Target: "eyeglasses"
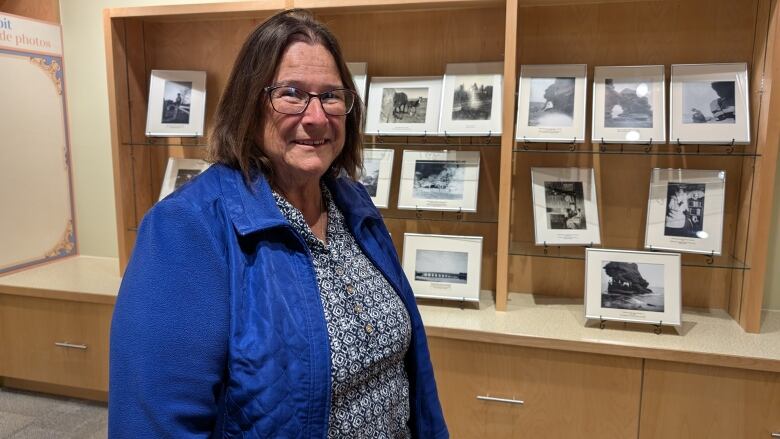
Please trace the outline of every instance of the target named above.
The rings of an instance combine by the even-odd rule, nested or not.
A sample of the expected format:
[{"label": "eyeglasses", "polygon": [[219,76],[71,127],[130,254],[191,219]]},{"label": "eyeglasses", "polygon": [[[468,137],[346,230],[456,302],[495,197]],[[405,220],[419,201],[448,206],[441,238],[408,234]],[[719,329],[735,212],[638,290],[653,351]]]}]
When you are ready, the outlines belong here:
[{"label": "eyeglasses", "polygon": [[352,91],[348,89],[336,89],[320,93],[312,93],[290,86],[280,85],[282,86],[268,86],[263,89],[269,96],[272,107],[277,112],[290,115],[295,115],[303,113],[308,106],[312,98],[318,98],[325,113],[334,116],[343,116],[349,113],[352,109],[357,98],[356,94]]}]

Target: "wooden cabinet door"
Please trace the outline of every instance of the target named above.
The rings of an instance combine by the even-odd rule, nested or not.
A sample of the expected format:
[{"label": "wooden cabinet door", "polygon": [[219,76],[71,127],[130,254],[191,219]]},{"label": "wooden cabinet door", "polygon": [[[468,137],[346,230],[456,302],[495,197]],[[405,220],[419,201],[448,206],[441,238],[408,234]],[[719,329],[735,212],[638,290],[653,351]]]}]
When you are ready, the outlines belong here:
[{"label": "wooden cabinet door", "polygon": [[108,305],[36,298],[0,294],[0,348],[3,352],[0,362],[0,375],[12,378],[100,391],[108,391],[108,346],[110,323],[113,307]]},{"label": "wooden cabinet door", "polygon": [[[637,436],[638,427],[642,360],[630,358],[520,347],[438,338],[429,338],[439,393],[447,422],[453,438],[493,437],[498,438],[532,438],[537,439],[570,437],[628,438]],[[523,405],[505,402],[478,399],[478,396],[523,401]]]},{"label": "wooden cabinet door", "polygon": [[780,434],[780,374],[729,368],[647,360],[645,364],[641,417],[640,439],[665,438],[705,438],[710,439],[759,438],[771,438],[774,432]]}]

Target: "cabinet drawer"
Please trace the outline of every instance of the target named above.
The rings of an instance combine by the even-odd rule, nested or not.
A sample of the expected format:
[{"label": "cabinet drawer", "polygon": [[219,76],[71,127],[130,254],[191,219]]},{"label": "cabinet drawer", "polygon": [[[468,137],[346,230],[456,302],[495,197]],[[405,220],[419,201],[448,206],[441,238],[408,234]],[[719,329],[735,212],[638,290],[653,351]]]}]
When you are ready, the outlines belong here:
[{"label": "cabinet drawer", "polygon": [[[437,338],[429,339],[439,393],[448,425],[454,438],[482,437],[527,438],[594,437],[605,438],[618,438],[637,437],[642,363],[640,359],[520,347]],[[496,398],[513,401],[492,400],[487,398]]]},{"label": "cabinet drawer", "polygon": [[110,321],[113,309],[111,305],[95,304],[7,295],[0,295],[0,376],[95,390],[108,391],[108,345]]},{"label": "cabinet drawer", "polygon": [[642,405],[640,439],[683,437],[716,439],[749,438],[771,438],[773,433],[780,433],[780,373],[765,372],[651,360],[647,360],[645,366]]}]

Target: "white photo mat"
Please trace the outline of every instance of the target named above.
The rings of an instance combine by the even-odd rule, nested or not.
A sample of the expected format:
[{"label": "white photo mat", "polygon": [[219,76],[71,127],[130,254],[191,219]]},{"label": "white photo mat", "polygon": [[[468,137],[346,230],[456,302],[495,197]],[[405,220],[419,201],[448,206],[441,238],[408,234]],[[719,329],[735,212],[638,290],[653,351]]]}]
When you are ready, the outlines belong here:
[{"label": "white photo mat", "polygon": [[439,131],[448,135],[473,135],[478,134],[496,136],[501,135],[503,66],[503,62],[488,62],[486,63],[453,63],[447,65],[443,82],[441,113]]},{"label": "white photo mat", "polygon": [[648,204],[645,248],[717,255],[721,255],[724,218],[726,172],[721,170],[664,169],[656,168],[652,171]]},{"label": "white photo mat", "polygon": [[701,144],[750,144],[749,105],[747,63],[724,63],[722,64],[679,64],[671,66],[670,103],[670,142]]},{"label": "white photo mat", "polygon": [[206,71],[167,70],[151,70],[149,96],[147,111],[146,135],[162,137],[195,137],[204,135],[205,106],[206,90]]},{"label": "white photo mat", "polygon": [[424,234],[404,233],[403,268],[416,297],[478,302],[480,289],[482,253],[482,236],[428,235]]},{"label": "white photo mat", "polygon": [[158,200],[161,200],[192,179],[207,169],[211,164],[199,159],[193,159],[169,157]]},{"label": "white photo mat", "polygon": [[438,134],[439,113],[441,101],[442,77],[437,76],[427,77],[373,77],[369,87],[369,95],[365,131],[369,135],[415,135]]},{"label": "white photo mat", "polygon": [[533,167],[531,171],[535,233],[535,241],[537,245],[600,245],[600,227],[594,170],[590,168],[545,168]]},{"label": "white photo mat", "polygon": [[404,150],[400,175],[398,209],[476,212],[478,191],[480,158],[480,151],[426,151]]},{"label": "white photo mat", "polygon": [[516,126],[516,140],[527,142],[543,142],[580,143],[584,142],[585,130],[587,82],[587,66],[583,64],[564,64],[560,65],[522,65],[518,88],[519,93]]},{"label": "white photo mat", "polygon": [[364,165],[359,177],[359,182],[365,187],[371,198],[374,204],[378,208],[388,208],[389,195],[392,178],[392,174],[394,155],[394,149],[386,149],[372,148],[363,150],[363,161]]},{"label": "white photo mat", "polygon": [[350,72],[358,94],[362,102],[366,102],[367,71],[367,62],[347,62],[347,66]]},{"label": "white photo mat", "polygon": [[600,249],[588,248],[586,253],[585,296],[585,314],[587,319],[606,320],[674,326],[681,326],[681,269],[679,253],[669,253]]},{"label": "white photo mat", "polygon": [[665,117],[665,78],[663,65],[652,65],[648,66],[596,66],[594,72],[592,118],[592,142],[597,143],[637,143],[654,144],[666,142]]}]

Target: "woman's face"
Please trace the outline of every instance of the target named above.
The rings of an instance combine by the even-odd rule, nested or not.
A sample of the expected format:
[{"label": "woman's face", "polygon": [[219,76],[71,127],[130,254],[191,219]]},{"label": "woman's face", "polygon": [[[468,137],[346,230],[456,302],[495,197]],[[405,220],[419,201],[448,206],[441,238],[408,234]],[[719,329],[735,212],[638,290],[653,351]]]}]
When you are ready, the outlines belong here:
[{"label": "woman's face", "polygon": [[[258,139],[262,149],[271,162],[277,182],[304,183],[312,179],[318,180],[329,168],[344,146],[346,116],[332,116],[325,113],[319,99],[312,98],[304,112],[296,115],[290,115],[279,113],[272,108],[268,99],[264,100],[266,118],[262,126],[262,139]],[[335,60],[323,45],[295,42],[288,46],[281,59],[272,85],[288,85],[313,93],[319,93],[343,87]]]}]

